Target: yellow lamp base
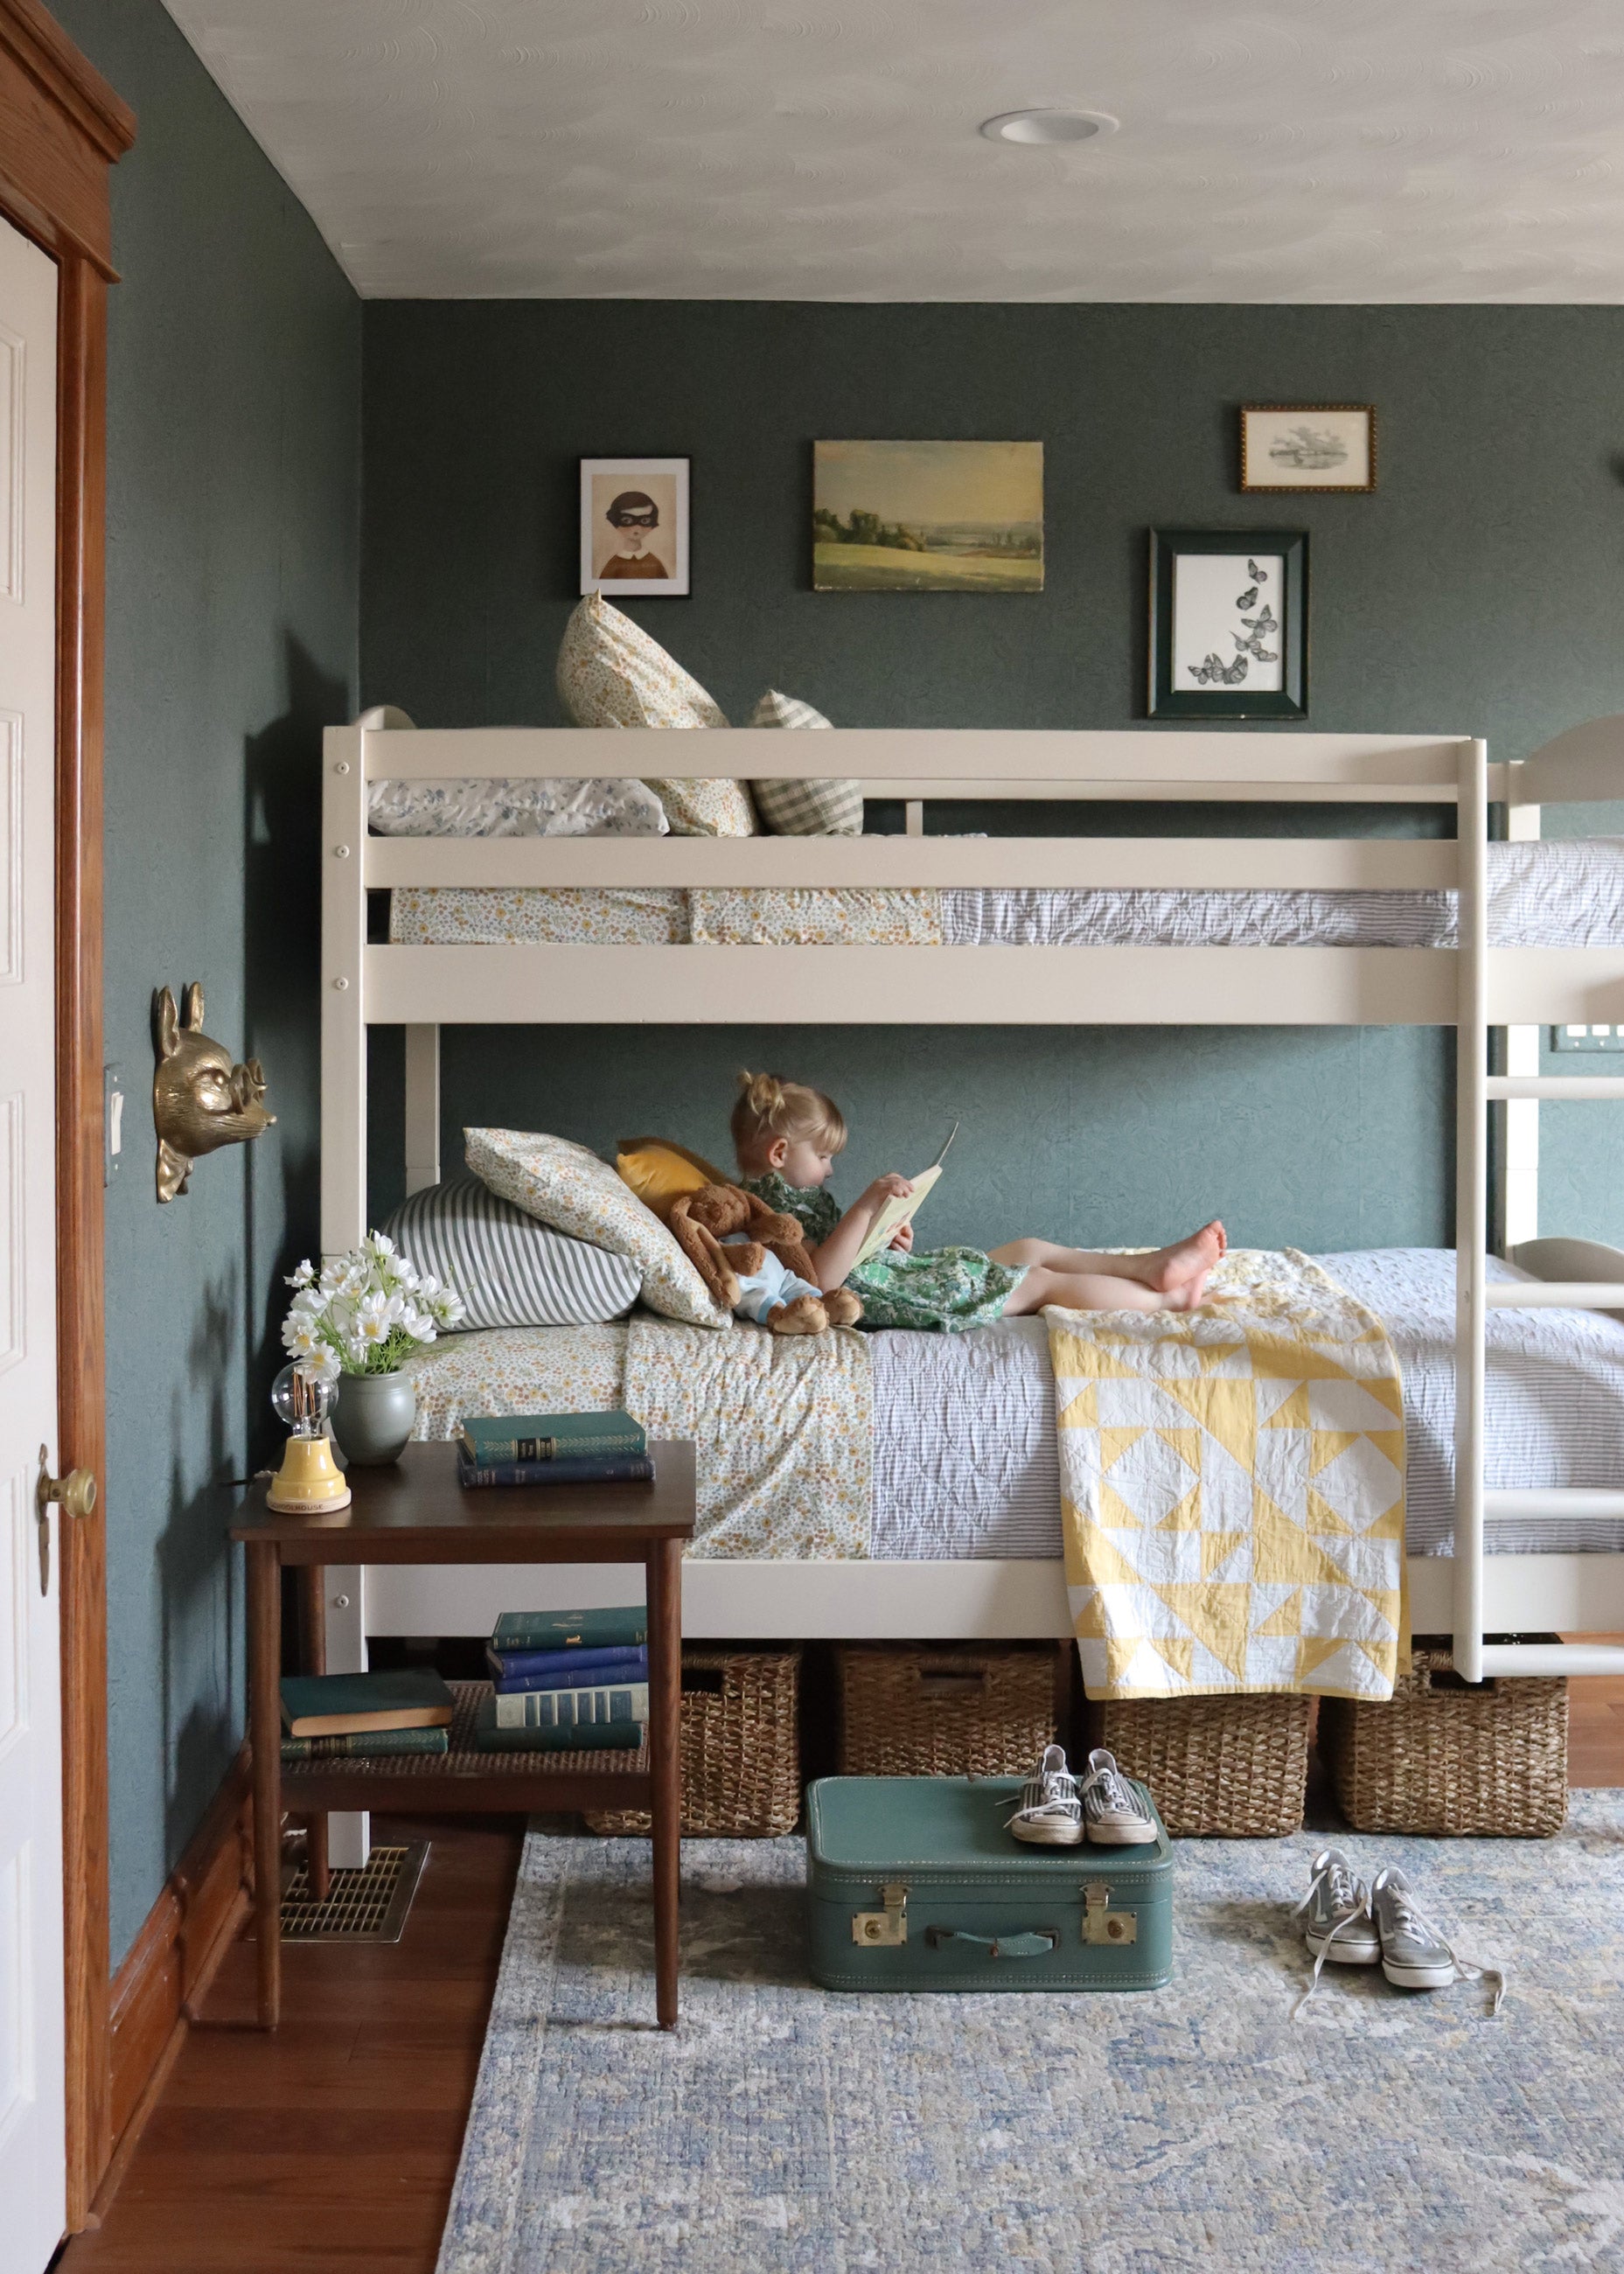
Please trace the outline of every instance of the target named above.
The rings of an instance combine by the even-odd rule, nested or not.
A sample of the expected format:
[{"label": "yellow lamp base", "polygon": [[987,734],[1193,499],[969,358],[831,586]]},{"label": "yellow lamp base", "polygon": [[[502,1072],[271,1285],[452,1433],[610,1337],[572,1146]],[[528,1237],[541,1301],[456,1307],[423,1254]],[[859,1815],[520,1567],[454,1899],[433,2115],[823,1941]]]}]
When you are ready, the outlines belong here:
[{"label": "yellow lamp base", "polygon": [[293,1436],[287,1441],[282,1466],[267,1490],[267,1506],[276,1512],[313,1515],[329,1513],[350,1504],[351,1490],[334,1462],[330,1442],[326,1437],[311,1438]]}]

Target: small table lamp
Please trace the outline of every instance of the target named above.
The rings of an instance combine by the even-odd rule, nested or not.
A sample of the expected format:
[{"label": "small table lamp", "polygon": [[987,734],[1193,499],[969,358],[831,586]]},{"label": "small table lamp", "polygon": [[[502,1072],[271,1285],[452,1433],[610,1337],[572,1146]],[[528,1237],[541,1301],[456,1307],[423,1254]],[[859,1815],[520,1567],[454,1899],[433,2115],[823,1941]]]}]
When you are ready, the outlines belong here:
[{"label": "small table lamp", "polygon": [[326,1424],[331,1395],[326,1383],[310,1381],[290,1365],[279,1374],[271,1392],[274,1408],[291,1430],[280,1468],[267,1489],[267,1505],[279,1512],[315,1515],[338,1510],[350,1504],[352,1492],[335,1465]]}]

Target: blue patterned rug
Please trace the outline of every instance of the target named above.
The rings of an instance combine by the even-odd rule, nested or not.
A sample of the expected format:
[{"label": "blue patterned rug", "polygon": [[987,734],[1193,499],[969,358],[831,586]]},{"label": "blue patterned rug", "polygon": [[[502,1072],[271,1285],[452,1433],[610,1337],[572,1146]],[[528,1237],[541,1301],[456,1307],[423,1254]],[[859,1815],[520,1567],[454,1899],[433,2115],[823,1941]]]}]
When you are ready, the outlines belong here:
[{"label": "blue patterned rug", "polygon": [[1397,1861],[1467,1954],[1509,1962],[1512,1988],[1498,2021],[1481,1983],[1429,1995],[1392,1991],[1377,1970],[1332,1969],[1301,2021],[1289,2019],[1307,1973],[1300,1937],[1287,1919],[1321,1834],[1274,1842],[1188,1841],[1178,1846],[1175,1984],[1150,1996],[861,1996],[819,1992],[803,1971],[801,1843],[696,1841],[684,1845],[682,2028],[672,2037],[654,2029],[646,1843],[530,1833],[439,2274],[849,2274],[1014,2265],[1035,2274],[1277,2274],[1374,2269],[1511,2270],[1624,2266],[1624,1792],[1576,1794],[1569,1829],[1553,1842],[1344,1840],[1357,1870]]}]

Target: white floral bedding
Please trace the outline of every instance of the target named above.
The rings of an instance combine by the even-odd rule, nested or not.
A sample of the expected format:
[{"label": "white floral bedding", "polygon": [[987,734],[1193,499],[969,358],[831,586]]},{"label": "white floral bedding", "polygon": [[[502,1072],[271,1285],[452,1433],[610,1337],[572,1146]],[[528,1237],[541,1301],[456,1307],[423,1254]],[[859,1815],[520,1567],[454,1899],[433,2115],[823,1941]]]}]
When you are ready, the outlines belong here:
[{"label": "white floral bedding", "polygon": [[[951,888],[397,888],[392,893],[390,937],[395,945],[523,944],[653,945],[1243,945],[1452,946],[1456,935],[1454,892]],[[1500,843],[1490,846],[1490,939],[1504,945],[1605,947],[1624,945],[1624,839]]]}]

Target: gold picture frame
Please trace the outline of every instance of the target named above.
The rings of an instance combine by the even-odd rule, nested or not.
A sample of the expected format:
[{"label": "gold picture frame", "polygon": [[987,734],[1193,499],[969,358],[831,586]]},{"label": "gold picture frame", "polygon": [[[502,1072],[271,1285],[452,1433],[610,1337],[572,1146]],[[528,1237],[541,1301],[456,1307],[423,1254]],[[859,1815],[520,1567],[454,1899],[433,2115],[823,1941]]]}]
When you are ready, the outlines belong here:
[{"label": "gold picture frame", "polygon": [[1367,403],[1303,403],[1242,405],[1239,413],[1240,489],[1244,493],[1298,495],[1306,493],[1348,494],[1373,493],[1377,486],[1376,406]]}]

